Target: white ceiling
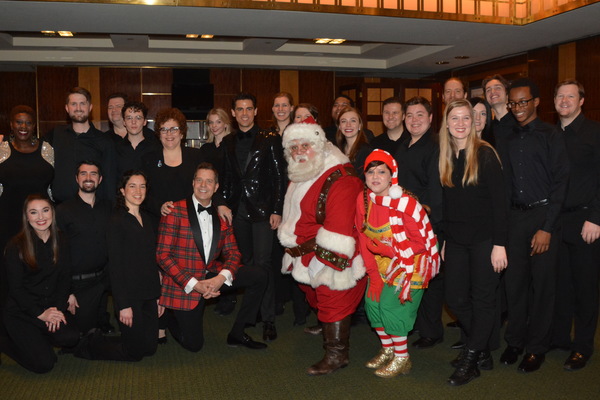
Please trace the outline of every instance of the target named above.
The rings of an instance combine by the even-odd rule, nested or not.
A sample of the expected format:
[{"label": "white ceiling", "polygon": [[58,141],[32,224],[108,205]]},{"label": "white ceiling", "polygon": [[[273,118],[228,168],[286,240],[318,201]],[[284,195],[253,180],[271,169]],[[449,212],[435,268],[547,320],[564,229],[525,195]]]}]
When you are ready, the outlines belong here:
[{"label": "white ceiling", "polygon": [[[524,26],[509,26],[492,24],[322,13],[198,7],[184,7],[29,1],[0,1],[0,69],[16,69],[40,64],[63,65],[144,65],[214,67],[238,67],[350,71],[367,75],[414,78],[524,52],[533,49],[571,41],[600,34],[600,2]],[[80,34],[93,33],[90,37],[61,38],[30,35],[41,30],[69,30]],[[304,43],[293,39],[310,39],[317,37],[345,38],[351,43],[338,46]],[[170,38],[163,35],[184,35],[188,33],[208,33],[216,35],[212,40]],[[448,65],[436,65],[435,61],[450,61]],[[457,60],[455,56],[470,56],[465,60]]]}]

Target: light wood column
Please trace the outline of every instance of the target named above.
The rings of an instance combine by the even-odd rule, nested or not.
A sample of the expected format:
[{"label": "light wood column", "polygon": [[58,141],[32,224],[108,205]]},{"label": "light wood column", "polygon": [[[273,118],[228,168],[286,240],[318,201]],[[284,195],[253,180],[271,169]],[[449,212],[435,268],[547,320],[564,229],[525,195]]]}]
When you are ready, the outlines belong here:
[{"label": "light wood column", "polygon": [[572,42],[566,44],[560,45],[558,49],[558,78],[559,82],[568,79],[576,79],[576,42]]},{"label": "light wood column", "polygon": [[78,85],[90,91],[92,98],[92,106],[93,104],[92,115],[96,117],[91,119],[97,129],[101,129],[100,122],[102,118],[101,112],[100,77],[100,67],[78,67]]}]

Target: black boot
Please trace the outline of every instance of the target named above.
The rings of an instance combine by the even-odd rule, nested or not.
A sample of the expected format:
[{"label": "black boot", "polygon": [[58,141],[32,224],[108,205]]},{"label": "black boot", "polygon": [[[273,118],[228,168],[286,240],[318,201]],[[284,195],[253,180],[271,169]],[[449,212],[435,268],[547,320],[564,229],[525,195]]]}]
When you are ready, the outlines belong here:
[{"label": "black boot", "polygon": [[453,386],[458,386],[463,385],[469,382],[480,375],[480,372],[478,368],[478,362],[480,357],[481,351],[475,350],[465,349],[464,355],[459,362],[459,364],[455,371],[449,379],[448,377],[448,383]]},{"label": "black boot", "polygon": [[[494,365],[492,356],[489,350],[481,351],[478,361],[478,365],[479,369],[484,370],[492,370]],[[467,349],[463,348],[456,358],[450,362],[451,366],[457,369],[462,359],[464,358],[467,351]]]}]

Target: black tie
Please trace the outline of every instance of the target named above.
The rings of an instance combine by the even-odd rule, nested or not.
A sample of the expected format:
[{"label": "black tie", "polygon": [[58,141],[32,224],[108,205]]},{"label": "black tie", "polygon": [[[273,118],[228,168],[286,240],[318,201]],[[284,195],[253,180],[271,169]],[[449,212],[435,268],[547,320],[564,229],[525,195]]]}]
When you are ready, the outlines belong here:
[{"label": "black tie", "polygon": [[205,207],[200,204],[198,204],[198,207],[197,212],[200,213],[204,211],[206,211],[210,214],[212,215],[213,211],[213,210],[212,206]]}]

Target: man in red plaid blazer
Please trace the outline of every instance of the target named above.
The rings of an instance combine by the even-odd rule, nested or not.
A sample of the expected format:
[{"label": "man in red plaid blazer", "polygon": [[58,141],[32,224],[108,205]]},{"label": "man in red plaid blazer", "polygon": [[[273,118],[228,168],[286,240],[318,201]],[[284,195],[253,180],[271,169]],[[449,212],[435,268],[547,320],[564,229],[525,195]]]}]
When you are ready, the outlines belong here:
[{"label": "man in red plaid blazer", "polygon": [[192,182],[194,193],[189,198],[176,202],[170,214],[162,218],[160,223],[157,250],[157,261],[164,272],[162,282],[160,304],[171,310],[173,315],[169,323],[169,329],[174,338],[186,349],[197,353],[202,347],[204,342],[203,329],[203,312],[207,299],[217,297],[222,293],[232,292],[244,288],[244,297],[234,324],[227,338],[227,343],[232,346],[240,345],[253,349],[265,348],[266,344],[254,341],[244,331],[245,325],[255,323],[267,280],[265,272],[252,266],[241,266],[241,255],[235,240],[232,227],[219,218],[212,204],[212,196],[218,188],[218,173],[210,163],[203,163],[198,166]]}]

